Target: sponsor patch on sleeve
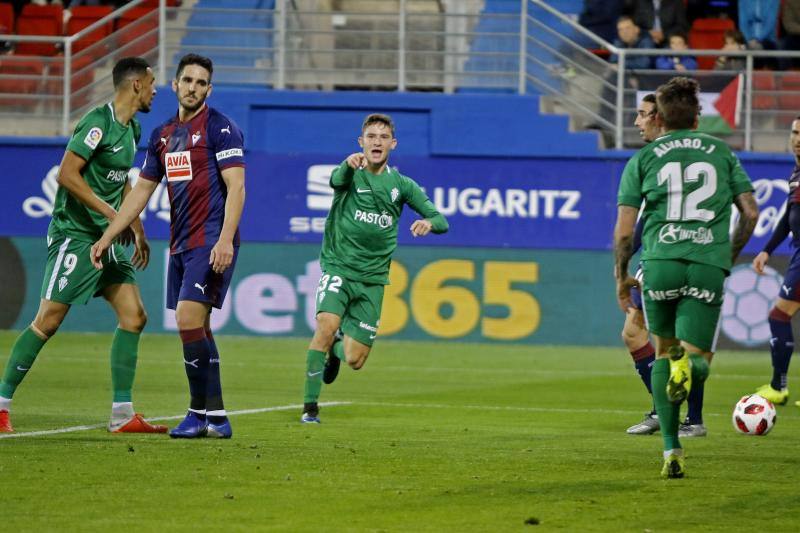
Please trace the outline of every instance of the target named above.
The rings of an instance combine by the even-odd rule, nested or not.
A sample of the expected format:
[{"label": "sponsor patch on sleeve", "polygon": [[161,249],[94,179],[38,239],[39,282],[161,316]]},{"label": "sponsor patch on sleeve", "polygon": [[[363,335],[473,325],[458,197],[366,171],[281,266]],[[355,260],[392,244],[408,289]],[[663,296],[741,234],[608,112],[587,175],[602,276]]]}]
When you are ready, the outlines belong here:
[{"label": "sponsor patch on sleeve", "polygon": [[217,161],[221,161],[228,158],[235,157],[243,157],[243,150],[240,148],[231,148],[233,149],[224,150],[216,153],[216,157]]},{"label": "sponsor patch on sleeve", "polygon": [[98,127],[92,127],[88,132],[83,142],[86,145],[93,150],[97,147],[99,143],[103,136],[103,131]]}]

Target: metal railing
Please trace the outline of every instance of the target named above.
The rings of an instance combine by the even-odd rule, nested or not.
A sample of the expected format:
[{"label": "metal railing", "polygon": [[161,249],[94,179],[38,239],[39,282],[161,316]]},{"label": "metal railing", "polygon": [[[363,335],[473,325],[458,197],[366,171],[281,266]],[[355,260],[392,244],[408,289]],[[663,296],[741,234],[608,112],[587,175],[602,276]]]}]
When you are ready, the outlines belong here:
[{"label": "metal railing", "polygon": [[[756,148],[772,151],[785,151],[788,128],[800,109],[800,98],[796,95],[800,86],[800,73],[776,69],[783,63],[800,60],[800,53],[785,51],[753,51],[634,49],[617,47],[592,33],[540,0],[526,0],[521,17],[525,18],[529,29],[525,33],[525,60],[520,62],[519,76],[527,81],[519,84],[519,93],[533,90],[547,95],[557,108],[568,111],[572,116],[575,129],[599,129],[606,132],[616,149],[641,145],[637,129],[633,124],[637,103],[645,92],[651,92],[673,76],[684,75],[696,78],[700,82],[701,92],[716,94],[741,75],[743,86],[739,103],[742,119],[725,129],[726,140],[737,149],[752,150]],[[627,68],[635,57],[678,56],[743,58],[745,67],[740,70],[697,70],[685,71]],[[700,118],[715,115],[712,101],[708,101]],[[611,55],[612,63],[601,57],[602,53]],[[756,68],[763,65],[770,68]]]},{"label": "metal railing", "polygon": [[[120,58],[131,55],[143,56],[155,65],[159,56],[159,19],[163,19],[165,11],[164,0],[160,10],[155,10],[135,19],[125,20],[125,13],[142,5],[143,0],[135,0],[70,36],[0,35],[0,41],[18,47],[20,43],[51,44],[58,55],[30,55],[8,54],[0,56],[0,117],[8,130],[24,133],[69,134],[71,125],[91,107],[110,98],[113,93],[111,71],[114,63]],[[91,37],[93,33],[108,26],[117,27],[110,35],[98,40]],[[33,127],[27,130],[21,128],[25,124]]]},{"label": "metal railing", "polygon": [[[51,43],[61,47],[61,55],[35,58],[11,54],[0,56],[0,117],[10,128],[40,121],[42,132],[68,134],[71,126],[86,110],[113,95],[111,69],[118,58],[128,55],[142,55],[157,67],[158,83],[165,83],[182,55],[190,51],[207,55],[215,60],[214,84],[250,85],[280,89],[435,91],[446,93],[480,91],[543,95],[544,110],[569,113],[573,130],[599,128],[610,145],[620,148],[642,144],[633,123],[637,98],[670,77],[675,72],[624,68],[636,57],[664,55],[666,50],[620,49],[598,37],[541,0],[511,0],[507,11],[484,10],[482,0],[343,0],[338,5],[346,10],[322,9],[318,0],[276,0],[271,9],[168,8],[162,0],[159,8],[131,21],[124,14],[141,5],[142,0],[135,0],[70,37],[0,36],[0,43]],[[794,92],[800,87],[800,73],[757,70],[759,63],[800,57],[797,52],[725,52],[725,56],[745,58],[745,67],[740,71],[692,71],[704,90],[718,90],[741,73],[743,77],[742,121],[727,132],[727,139],[736,149],[783,149],[786,129],[800,103]],[[109,23],[117,29],[103,40],[86,44],[86,38]],[[719,56],[720,50],[693,50],[685,52],[668,51],[668,55]],[[617,63],[609,62],[601,53],[616,55]]]}]

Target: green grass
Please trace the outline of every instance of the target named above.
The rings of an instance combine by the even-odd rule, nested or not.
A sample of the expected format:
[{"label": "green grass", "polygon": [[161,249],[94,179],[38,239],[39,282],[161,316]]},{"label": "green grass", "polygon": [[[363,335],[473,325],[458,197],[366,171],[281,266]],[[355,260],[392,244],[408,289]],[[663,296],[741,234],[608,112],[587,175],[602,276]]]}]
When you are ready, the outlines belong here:
[{"label": "green grass", "polygon": [[[138,436],[109,435],[102,429],[0,440],[0,498],[4,531],[150,530],[299,531],[708,531],[797,530],[800,526],[800,497],[794,483],[799,467],[800,410],[792,405],[780,408],[778,424],[767,438],[739,436],[732,428],[729,414],[738,398],[764,382],[769,372],[768,354],[721,352],[716,358],[706,393],[707,439],[685,440],[688,474],[684,480],[661,480],[661,436],[633,437],[623,431],[646,412],[649,401],[624,349],[479,345],[381,341],[362,372],[343,370],[335,385],[324,388],[321,400],[353,402],[322,409],[320,426],[300,425],[298,409],[235,416],[233,440],[174,441],[162,435]],[[110,397],[107,351],[111,335],[57,335],[47,346],[14,399],[13,421],[18,433],[106,422]],[[306,340],[220,337],[227,408],[232,411],[295,404],[301,401]],[[136,409],[152,417],[182,414],[188,395],[177,336],[148,335],[143,338],[135,394]],[[0,331],[0,345],[6,354],[16,334]],[[524,525],[531,518],[540,525]]]}]

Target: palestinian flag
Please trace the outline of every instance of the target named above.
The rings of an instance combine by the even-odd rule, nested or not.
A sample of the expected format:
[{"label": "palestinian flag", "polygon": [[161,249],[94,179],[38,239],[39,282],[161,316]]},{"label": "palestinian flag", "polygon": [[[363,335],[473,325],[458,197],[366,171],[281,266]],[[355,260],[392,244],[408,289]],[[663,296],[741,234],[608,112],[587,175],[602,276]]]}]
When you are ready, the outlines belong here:
[{"label": "palestinian flag", "polygon": [[[699,92],[699,97],[701,108],[701,114],[698,127],[698,131],[715,135],[728,135],[740,127],[741,113],[743,98],[744,74],[739,74],[732,79],[728,78],[725,84],[713,82],[718,80],[701,80],[701,88],[713,89],[715,84],[720,87],[719,91],[708,90]],[[645,95],[652,91],[638,90],[637,95],[637,106]]]}]

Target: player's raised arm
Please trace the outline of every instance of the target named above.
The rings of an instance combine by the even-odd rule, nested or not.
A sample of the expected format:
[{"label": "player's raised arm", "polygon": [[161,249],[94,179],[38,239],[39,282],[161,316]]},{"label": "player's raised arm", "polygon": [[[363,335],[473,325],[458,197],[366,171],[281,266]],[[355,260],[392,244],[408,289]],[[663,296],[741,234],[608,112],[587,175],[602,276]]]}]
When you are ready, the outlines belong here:
[{"label": "player's raised arm", "polygon": [[361,152],[357,152],[349,155],[332,173],[330,180],[330,186],[335,189],[347,188],[352,182],[356,170],[366,167],[367,163],[365,155]]},{"label": "player's raised arm", "polygon": [[245,199],[245,189],[244,184],[245,174],[244,167],[234,166],[222,170],[221,175],[227,189],[227,194],[225,205],[224,221],[218,241],[211,250],[209,262],[216,273],[222,273],[231,265],[234,257],[233,241],[240,221]]},{"label": "player's raised arm", "polygon": [[414,237],[427,235],[428,233],[441,234],[446,233],[449,229],[449,224],[445,217],[441,214],[415,181],[407,178],[406,187],[406,203],[416,212],[425,218],[417,220],[411,225],[410,230]]},{"label": "player's raised arm", "polygon": [[102,268],[101,258],[103,254],[108,248],[116,237],[129,226],[139,215],[145,207],[150,197],[157,187],[158,183],[147,179],[139,179],[136,185],[125,198],[118,212],[104,232],[102,236],[91,248],[91,260],[95,267],[99,269]]}]

